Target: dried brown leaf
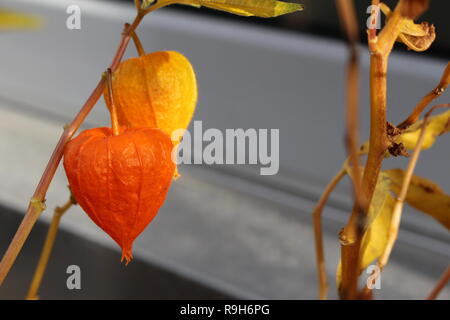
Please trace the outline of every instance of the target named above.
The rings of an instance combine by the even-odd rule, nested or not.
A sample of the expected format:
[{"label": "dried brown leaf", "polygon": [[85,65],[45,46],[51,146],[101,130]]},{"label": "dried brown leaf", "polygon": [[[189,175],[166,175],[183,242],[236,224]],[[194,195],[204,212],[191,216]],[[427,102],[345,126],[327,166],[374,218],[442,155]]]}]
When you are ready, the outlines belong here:
[{"label": "dried brown leaf", "polygon": [[[426,22],[423,22],[419,24],[414,23],[412,19],[404,17],[400,22],[401,24],[401,30],[399,35],[397,41],[404,43],[408,48],[415,51],[420,52],[427,50],[431,45],[434,41],[436,37],[435,27]],[[392,14],[389,7],[383,3],[379,5],[381,10],[386,16],[388,20]]]}]

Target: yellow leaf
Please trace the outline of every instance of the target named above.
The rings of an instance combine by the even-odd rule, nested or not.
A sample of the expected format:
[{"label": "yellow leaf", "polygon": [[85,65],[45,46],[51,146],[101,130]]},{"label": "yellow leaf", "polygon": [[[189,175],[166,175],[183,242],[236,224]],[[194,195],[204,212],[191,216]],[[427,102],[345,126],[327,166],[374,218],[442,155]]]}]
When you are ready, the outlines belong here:
[{"label": "yellow leaf", "polygon": [[[392,217],[393,208],[395,203],[394,199],[390,193],[390,188],[391,182],[388,175],[381,173],[379,178],[377,184],[370,206],[367,219],[367,227],[362,240],[360,251],[360,272],[366,269],[375,260],[380,257],[386,246],[388,236],[388,232]],[[341,280],[341,262],[339,262],[336,277],[338,288]]]},{"label": "yellow leaf", "polygon": [[[415,24],[413,20],[405,17],[401,19],[401,31],[398,37],[397,41],[404,43],[409,49],[419,52],[427,50],[431,45],[434,41],[436,37],[435,28],[434,26],[424,22],[420,24]],[[389,20],[391,13],[391,11],[388,6],[383,3],[380,3],[380,9],[386,16]]]},{"label": "yellow leaf", "polygon": [[[423,144],[422,149],[427,149],[433,146],[438,136],[439,136],[449,131],[450,127],[450,110],[429,118]],[[411,126],[403,133],[399,137],[395,138],[397,143],[402,143],[408,150],[413,150],[417,144],[420,134],[423,123],[423,120],[417,122]]]},{"label": "yellow leaf", "polygon": [[20,13],[13,12],[0,9],[0,30],[8,30],[38,28],[41,24],[41,20],[38,18],[33,16]]},{"label": "yellow leaf", "polygon": [[415,24],[412,20],[405,20],[407,21],[403,21],[402,32],[411,36],[422,37],[427,35],[427,33],[419,24]]},{"label": "yellow leaf", "polygon": [[175,3],[195,6],[200,7],[202,6],[214,9],[228,12],[234,14],[244,16],[256,16],[266,18],[275,17],[304,9],[300,4],[271,0],[176,0]]},{"label": "yellow leaf", "polygon": [[[450,110],[429,118],[427,123],[427,127],[424,139],[422,146],[422,150],[428,149],[433,146],[437,138],[438,137],[450,131]],[[419,138],[422,129],[423,121],[422,120],[415,123],[409,127],[399,135],[393,138],[393,142],[398,144],[402,143],[405,148],[409,150],[414,150]],[[360,151],[359,151],[361,155],[368,153],[370,145],[368,140],[362,144]],[[385,156],[388,157],[391,155],[389,151],[386,151]]]},{"label": "yellow leaf", "polygon": [[[444,193],[440,186],[431,181],[418,176],[413,176],[410,184],[406,198],[406,202],[413,207],[429,215],[450,230],[450,196]],[[392,169],[384,172],[391,178],[392,182],[391,186],[393,193],[394,191],[397,195],[400,191],[405,173],[402,169]]]},{"label": "yellow leaf", "polygon": [[417,52],[421,52],[427,50],[431,45],[434,41],[436,37],[435,29],[434,25],[430,25],[424,22],[419,25],[416,24],[415,26],[420,26],[423,32],[423,35],[417,36],[404,32],[399,34],[399,41],[405,44],[408,48]]}]

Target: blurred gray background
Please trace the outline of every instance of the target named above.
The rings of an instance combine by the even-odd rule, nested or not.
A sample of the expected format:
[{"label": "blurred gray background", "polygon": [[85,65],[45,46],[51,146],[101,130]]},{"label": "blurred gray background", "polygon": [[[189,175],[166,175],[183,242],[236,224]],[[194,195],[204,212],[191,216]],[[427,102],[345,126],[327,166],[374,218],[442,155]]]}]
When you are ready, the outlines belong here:
[{"label": "blurred gray background", "polygon": [[[344,159],[344,81],[347,50],[341,39],[333,0],[304,1],[306,11],[273,20],[233,17],[208,10],[177,7],[163,9],[146,17],[138,32],[147,51],[176,50],[186,55],[195,67],[199,84],[199,102],[194,119],[203,121],[203,128],[273,128],[280,129],[280,173],[275,176],[259,176],[259,166],[180,166],[182,178],[173,183],[166,203],[155,220],[137,240],[134,249],[136,260],[127,267],[120,265],[120,254],[115,244],[89,220],[80,208],[73,209],[63,218],[61,234],[42,287],[42,298],[115,298],[218,297],[296,299],[315,299],[317,295],[317,280],[311,218],[311,211],[325,185],[339,169]],[[43,17],[45,24],[40,30],[0,33],[0,207],[4,208],[0,218],[8,222],[0,224],[0,255],[14,233],[64,124],[68,122],[80,108],[113,56],[124,23],[133,20],[134,9],[130,1],[3,0],[0,6],[32,13]],[[381,290],[377,290],[376,297],[387,299],[420,299],[426,296],[450,261],[449,233],[432,219],[406,207],[401,232],[390,263],[382,277]],[[402,44],[396,47],[390,63],[388,105],[390,121],[396,123],[404,119],[423,95],[436,86],[449,57],[448,19],[442,18],[450,5],[445,1],[432,1],[432,8],[427,16],[437,27],[439,40],[430,55],[407,52]],[[33,234],[11,275],[0,290],[0,298],[21,298],[25,294],[53,208],[68,199],[67,180],[60,169],[47,197],[48,210],[42,215],[43,224]],[[346,221],[351,203],[348,184],[344,181],[333,195],[325,214],[324,228],[331,298],[336,298],[334,281],[339,252],[337,234]],[[445,165],[449,154],[450,140],[444,135],[434,149],[422,153],[417,173],[435,181],[450,193],[450,173]],[[366,48],[361,43],[361,139],[368,139],[368,57]],[[65,267],[70,264],[78,264],[86,275],[82,291],[70,292],[65,287]],[[108,124],[109,118],[102,100],[88,117],[84,128]],[[72,4],[78,4],[82,11],[81,30],[68,30],[65,23],[68,16],[65,9]],[[406,163],[402,158],[386,161],[386,168],[404,167]],[[361,24],[367,19],[363,2],[358,0]],[[450,102],[447,92],[436,103]],[[126,56],[137,55],[131,44]],[[440,296],[445,299],[450,298],[448,287]]]}]

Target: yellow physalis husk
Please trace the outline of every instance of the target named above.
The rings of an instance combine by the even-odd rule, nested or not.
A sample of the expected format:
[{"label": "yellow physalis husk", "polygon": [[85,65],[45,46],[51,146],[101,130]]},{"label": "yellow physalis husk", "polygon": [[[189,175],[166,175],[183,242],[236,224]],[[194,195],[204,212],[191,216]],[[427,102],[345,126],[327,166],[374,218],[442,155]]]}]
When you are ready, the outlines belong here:
[{"label": "yellow physalis husk", "polygon": [[265,18],[270,18],[302,10],[304,8],[300,4],[271,0],[175,0],[177,1],[167,0],[170,2],[198,7],[202,6],[243,16],[255,16]]},{"label": "yellow physalis husk", "polygon": [[37,28],[41,26],[42,22],[39,18],[33,16],[20,13],[13,12],[0,9],[0,30],[11,30],[26,29],[30,29]]},{"label": "yellow physalis husk", "polygon": [[[397,39],[397,41],[404,43],[409,49],[419,52],[425,51],[429,48],[436,38],[435,27],[425,22],[419,24],[415,24],[413,20],[405,17],[402,18],[400,23],[402,24],[400,33]],[[380,8],[385,15],[389,18],[391,14],[391,11],[388,6],[383,3],[380,3]]]},{"label": "yellow physalis husk", "polygon": [[[410,205],[418,210],[431,216],[448,229],[450,230],[450,196],[444,193],[440,186],[433,182],[424,178],[417,176],[413,176],[410,183],[405,201]],[[399,193],[402,185],[405,173],[402,169],[393,169],[385,171],[392,181],[391,186],[392,191],[397,194]]]},{"label": "yellow physalis husk", "polygon": [[[192,66],[186,57],[176,51],[161,51],[152,53],[139,57],[129,59],[121,63],[119,67],[113,74],[112,84],[113,94],[119,125],[130,128],[159,128],[171,137],[175,131],[187,128],[191,120],[196,107],[198,93],[196,77]],[[107,93],[105,88],[105,100],[109,109],[110,105]],[[177,141],[172,142],[177,146],[181,138],[181,134]],[[174,178],[178,178],[179,174],[176,168]]]},{"label": "yellow physalis husk", "polygon": [[[429,118],[422,147],[422,150],[432,147],[438,137],[443,134],[450,130],[450,110]],[[417,122],[410,127],[403,133],[395,139],[397,143],[402,143],[406,148],[413,151],[415,147],[419,138],[423,123],[423,120]]]},{"label": "yellow physalis husk", "polygon": [[[381,256],[387,244],[389,227],[391,222],[395,201],[390,192],[391,181],[388,175],[381,173],[370,205],[367,220],[367,228],[362,239],[360,253],[361,264],[360,267],[360,273],[368,267],[372,263]],[[341,261],[340,261],[337,268],[336,276],[337,286],[339,287],[341,280]]]},{"label": "yellow physalis husk", "polygon": [[[187,129],[196,107],[197,99],[197,84],[195,74],[192,66],[186,57],[176,51],[162,51],[148,54],[141,57],[131,58],[121,63],[119,67],[113,74],[113,96],[116,107],[119,125],[131,128],[154,127],[159,128],[171,136],[176,129]],[[105,99],[107,103],[109,108],[108,99]]]}]

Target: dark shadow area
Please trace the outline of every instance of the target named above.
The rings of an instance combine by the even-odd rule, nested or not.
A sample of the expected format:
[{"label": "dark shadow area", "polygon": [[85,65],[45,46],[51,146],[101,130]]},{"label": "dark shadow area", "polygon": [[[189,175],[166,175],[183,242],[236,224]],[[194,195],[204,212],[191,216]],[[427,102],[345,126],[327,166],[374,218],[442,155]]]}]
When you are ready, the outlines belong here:
[{"label": "dark shadow area", "polygon": [[[219,11],[206,8],[198,8],[182,5],[174,5],[162,10],[170,10],[179,11],[237,21],[250,24],[254,24],[269,28],[275,28],[295,32],[300,32],[327,38],[342,39],[342,35],[336,9],[334,0],[290,0],[289,2],[301,3],[304,7],[303,11],[271,19],[266,19],[255,17],[242,17]],[[426,55],[432,55],[438,57],[447,59],[450,55],[450,20],[447,15],[450,10],[450,1],[431,1],[430,9],[423,16],[418,19],[418,22],[426,21],[436,26],[437,37],[430,49],[426,51]],[[367,38],[365,29],[367,20],[369,16],[367,9],[371,1],[369,0],[363,1],[357,0],[355,3],[359,19],[361,34],[360,32],[361,43],[365,43]],[[383,0],[392,10],[398,1],[396,0]],[[132,4],[133,0],[109,0]],[[406,50],[406,46],[402,44],[398,44],[399,49]],[[384,22],[384,16],[382,13],[382,18]],[[422,55],[425,53],[414,53]]]},{"label": "dark shadow area", "polygon": [[[120,263],[120,253],[65,231],[60,231],[41,288],[40,299],[230,299],[231,297],[159,266],[142,260],[137,257],[127,266]],[[24,299],[37,263],[47,230],[47,224],[38,221],[10,273],[0,290],[0,299]],[[3,255],[21,220],[22,216],[13,210],[0,206],[1,225],[0,230],[0,256]],[[67,279],[70,275],[66,272],[68,265],[78,265],[81,270],[81,290],[69,290],[66,285]]]}]

